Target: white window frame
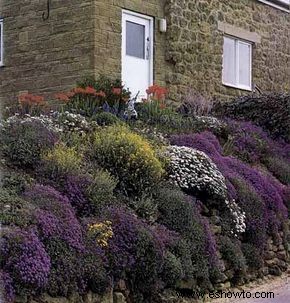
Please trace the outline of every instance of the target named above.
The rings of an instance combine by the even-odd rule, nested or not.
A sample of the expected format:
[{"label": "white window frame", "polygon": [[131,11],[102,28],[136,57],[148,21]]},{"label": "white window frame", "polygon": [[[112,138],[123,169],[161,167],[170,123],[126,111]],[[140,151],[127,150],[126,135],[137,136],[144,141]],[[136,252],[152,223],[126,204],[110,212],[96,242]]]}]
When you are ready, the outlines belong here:
[{"label": "white window frame", "polygon": [[[225,38],[229,39],[234,40],[235,46],[235,83],[229,83],[224,80],[224,60],[223,62],[222,77],[222,81],[223,85],[243,90],[252,91],[252,61],[253,47],[253,43],[240,39],[236,37],[225,35],[223,40],[223,44]],[[239,57],[239,44],[244,44],[250,47],[250,58],[249,64],[250,82],[250,86],[243,85],[239,83],[239,68],[240,64]],[[223,52],[224,52],[224,48],[223,47]],[[224,53],[223,54],[224,57]]]},{"label": "white window frame", "polygon": [[4,66],[4,57],[3,59],[4,53],[4,43],[3,32],[4,34],[3,25],[4,27],[3,23],[3,19],[0,18],[0,29],[1,33],[0,46],[0,56],[1,54],[0,58],[1,56],[0,63],[0,67],[3,66]]},{"label": "white window frame", "polygon": [[[273,7],[289,13],[290,13],[290,1],[289,3],[284,0],[274,0],[276,1],[270,0],[258,0],[258,1]],[[288,9],[287,7],[288,5]]]}]

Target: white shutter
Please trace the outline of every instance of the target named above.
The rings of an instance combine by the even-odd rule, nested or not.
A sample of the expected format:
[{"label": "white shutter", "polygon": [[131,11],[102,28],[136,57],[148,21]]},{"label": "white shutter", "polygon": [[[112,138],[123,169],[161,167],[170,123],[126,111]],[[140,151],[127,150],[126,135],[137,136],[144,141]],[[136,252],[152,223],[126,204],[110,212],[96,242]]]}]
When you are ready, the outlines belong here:
[{"label": "white shutter", "polygon": [[228,37],[224,37],[223,58],[223,83],[226,84],[232,85],[236,85],[236,65],[235,44],[235,40]]},{"label": "white shutter", "polygon": [[239,41],[237,41],[238,65],[239,67],[237,73],[238,71],[238,86],[243,88],[243,87],[247,89],[251,89],[251,48],[252,48],[251,44],[245,42]]}]

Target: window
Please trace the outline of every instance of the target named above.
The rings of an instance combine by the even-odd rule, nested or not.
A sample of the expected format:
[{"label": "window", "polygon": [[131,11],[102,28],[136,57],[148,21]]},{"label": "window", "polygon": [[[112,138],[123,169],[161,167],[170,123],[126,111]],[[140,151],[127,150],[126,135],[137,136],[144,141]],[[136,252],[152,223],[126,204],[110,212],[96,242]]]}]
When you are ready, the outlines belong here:
[{"label": "window", "polygon": [[0,66],[2,66],[4,61],[3,60],[3,20],[0,19]]},{"label": "window", "polygon": [[252,44],[248,42],[234,38],[228,37],[224,37],[223,60],[223,84],[229,86],[247,90],[252,90]]},{"label": "window", "polygon": [[127,55],[143,59],[145,58],[145,26],[140,24],[134,23],[130,21],[126,21],[126,55]]}]

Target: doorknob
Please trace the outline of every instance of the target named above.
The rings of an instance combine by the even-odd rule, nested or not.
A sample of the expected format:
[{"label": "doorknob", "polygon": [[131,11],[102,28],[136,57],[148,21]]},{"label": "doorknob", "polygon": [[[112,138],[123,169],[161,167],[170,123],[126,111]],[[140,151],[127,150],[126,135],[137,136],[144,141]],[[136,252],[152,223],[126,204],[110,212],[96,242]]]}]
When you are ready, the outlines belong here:
[{"label": "doorknob", "polygon": [[150,39],[148,36],[147,38],[146,41],[147,39],[146,53],[146,60],[149,60],[150,58]]}]

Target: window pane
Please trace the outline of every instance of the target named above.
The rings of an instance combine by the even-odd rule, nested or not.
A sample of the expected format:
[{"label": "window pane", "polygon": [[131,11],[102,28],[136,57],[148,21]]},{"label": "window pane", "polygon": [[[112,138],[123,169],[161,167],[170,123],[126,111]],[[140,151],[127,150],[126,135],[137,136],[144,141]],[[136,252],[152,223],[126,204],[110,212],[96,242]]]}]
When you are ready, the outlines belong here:
[{"label": "window pane", "polygon": [[127,55],[145,59],[145,26],[135,23],[128,21],[126,23],[126,53]]},{"label": "window pane", "polygon": [[223,62],[223,82],[227,84],[231,84],[235,85],[236,83],[236,74],[235,70],[236,70],[235,49],[235,40],[224,36]]},{"label": "window pane", "polygon": [[247,43],[242,42],[238,42],[239,52],[239,85],[248,86],[246,87],[251,87],[251,45]]}]

